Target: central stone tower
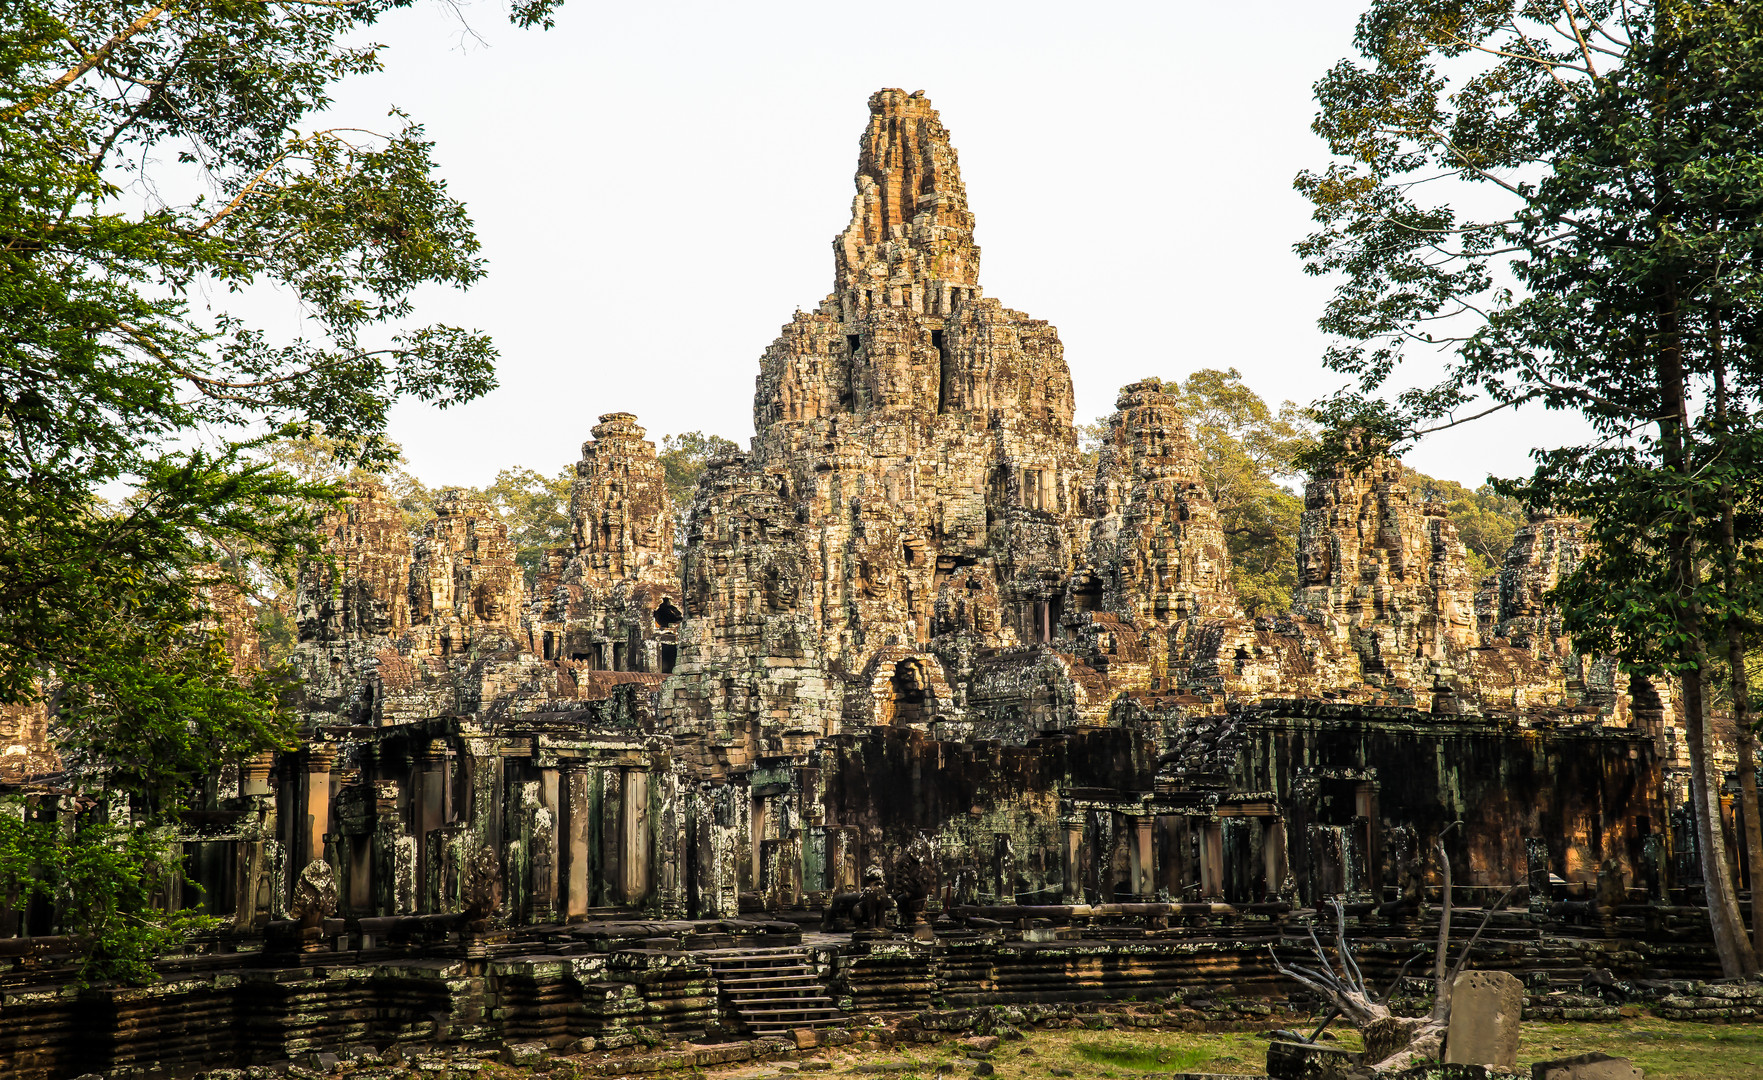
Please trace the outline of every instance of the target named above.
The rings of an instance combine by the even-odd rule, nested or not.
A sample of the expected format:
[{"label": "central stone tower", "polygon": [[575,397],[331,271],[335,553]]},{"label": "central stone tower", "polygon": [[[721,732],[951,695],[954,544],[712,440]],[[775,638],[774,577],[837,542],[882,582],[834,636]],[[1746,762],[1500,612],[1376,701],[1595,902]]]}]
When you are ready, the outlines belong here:
[{"label": "central stone tower", "polygon": [[888,88],[873,95],[860,145],[851,223],[834,241],[834,290],[811,312],[798,312],[763,355],[755,393],[753,454],[721,462],[695,501],[685,559],[688,629],[664,709],[706,734],[747,728],[756,752],[790,752],[847,724],[931,724],[963,709],[975,654],[1051,641],[1078,544],[1086,537],[1088,479],[1081,475],[1074,430],[1072,381],[1054,328],[982,296],[974,222],[948,133],[926,97]]}]

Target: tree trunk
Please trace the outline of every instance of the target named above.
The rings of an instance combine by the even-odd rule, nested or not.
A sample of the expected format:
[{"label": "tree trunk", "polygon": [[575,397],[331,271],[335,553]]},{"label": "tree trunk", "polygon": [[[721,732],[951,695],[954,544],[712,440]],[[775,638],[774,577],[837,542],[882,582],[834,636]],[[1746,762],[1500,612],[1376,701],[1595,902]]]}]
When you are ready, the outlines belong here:
[{"label": "tree trunk", "polygon": [[1684,640],[1677,659],[1691,666],[1681,674],[1683,716],[1690,767],[1692,805],[1713,939],[1726,977],[1739,977],[1757,971],[1757,960],[1746,937],[1728,865],[1716,778],[1710,775],[1714,748],[1705,692],[1708,657],[1698,593],[1700,581],[1696,547],[1697,515],[1688,449],[1689,426],[1678,306],[1675,293],[1668,288],[1661,298],[1658,378],[1661,397],[1660,427],[1663,463],[1683,486],[1681,517],[1669,526],[1667,547],[1682,604],[1678,624]]},{"label": "tree trunk", "polygon": [[[1759,822],[1758,792],[1746,660],[1744,614],[1728,614],[1726,633],[1733,721],[1735,726],[1740,787],[1740,811],[1750,887],[1752,924],[1751,945],[1754,961],[1763,964],[1763,888],[1759,888],[1759,874],[1763,872],[1763,823]],[[1720,490],[1722,569],[1728,598],[1737,598],[1739,591],[1735,496],[1732,483],[1723,479]],[[1717,429],[1722,438],[1729,434],[1722,334],[1717,320],[1712,338]]]},{"label": "tree trunk", "polygon": [[[1758,821],[1759,800],[1755,760],[1755,737],[1747,727],[1741,727],[1738,736],[1738,764],[1741,788],[1741,812],[1743,819],[1751,898],[1752,940],[1753,957],[1763,965],[1763,889],[1758,875],[1763,874],[1763,824]],[[1735,722],[1740,720],[1735,707]],[[1742,722],[1749,724],[1747,716]]]}]

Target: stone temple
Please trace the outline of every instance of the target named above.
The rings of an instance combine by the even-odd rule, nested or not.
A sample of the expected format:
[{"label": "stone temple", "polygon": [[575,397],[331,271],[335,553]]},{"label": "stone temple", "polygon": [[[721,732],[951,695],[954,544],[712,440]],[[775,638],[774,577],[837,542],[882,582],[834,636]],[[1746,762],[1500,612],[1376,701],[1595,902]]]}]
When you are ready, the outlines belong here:
[{"label": "stone temple", "polygon": [[[194,1065],[271,1060],[340,1040],[627,1042],[639,1028],[675,1035],[837,1026],[848,1009],[1060,1001],[1232,983],[1240,994],[1285,994],[1264,954],[1295,912],[1344,899],[1372,934],[1416,936],[1442,879],[1430,846],[1442,832],[1460,901],[1489,903],[1522,885],[1505,965],[1697,971],[1713,963],[1701,938],[1655,956],[1633,940],[1641,910],[1673,901],[1695,873],[1671,694],[1572,649],[1544,595],[1583,547],[1575,522],[1539,517],[1520,531],[1496,579],[1477,583],[1443,507],[1414,497],[1393,458],[1311,477],[1305,491],[1295,605],[1289,616],[1246,618],[1230,586],[1228,546],[1180,406],[1153,381],[1122,388],[1097,465],[1079,461],[1071,375],[1055,327],[985,295],[967,193],[947,130],[924,96],[885,89],[870,99],[849,226],[833,240],[833,290],[787,323],[758,360],[751,450],[711,462],[686,513],[672,505],[653,444],[629,412],[601,415],[575,469],[572,545],[551,552],[529,591],[499,519],[479,502],[451,496],[414,540],[387,494],[367,484],[327,522],[331,557],[301,572],[297,609],[302,745],[217,776],[185,839],[187,874],[166,895],[229,919],[209,950],[172,969],[153,1000],[166,1030],[149,1052],[115,1022],[104,1039],[73,1039],[84,999],[46,993],[0,1005],[0,1059],[13,1037],[43,1048],[9,1074],[49,1077],[157,1058]],[[804,972],[798,993],[745,1004],[728,972],[775,955]],[[0,716],[14,782],[54,757],[37,717]],[[7,913],[0,935],[53,939],[53,911]],[[203,1016],[248,1011],[250,1045],[205,1037]],[[60,984],[13,948],[15,984]]]}]

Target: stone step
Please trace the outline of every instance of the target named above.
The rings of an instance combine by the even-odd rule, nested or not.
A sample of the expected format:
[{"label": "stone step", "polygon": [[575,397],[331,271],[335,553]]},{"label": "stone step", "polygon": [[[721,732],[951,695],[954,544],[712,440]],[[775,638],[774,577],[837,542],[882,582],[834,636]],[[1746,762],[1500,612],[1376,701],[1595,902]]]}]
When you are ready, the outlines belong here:
[{"label": "stone step", "polygon": [[740,1005],[769,1001],[796,1001],[812,999],[824,999],[826,996],[820,986],[794,988],[788,991],[762,990],[739,994],[730,994],[731,1000]]}]

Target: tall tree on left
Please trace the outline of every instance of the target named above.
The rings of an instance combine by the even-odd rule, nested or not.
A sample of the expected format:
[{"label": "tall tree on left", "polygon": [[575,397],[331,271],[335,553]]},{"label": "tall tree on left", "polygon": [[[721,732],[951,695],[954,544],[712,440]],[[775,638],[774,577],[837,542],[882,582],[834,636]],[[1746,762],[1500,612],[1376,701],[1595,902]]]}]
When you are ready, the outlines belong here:
[{"label": "tall tree on left", "polygon": [[[316,124],[336,80],[381,66],[362,30],[407,0],[199,0],[132,4],[111,0],[17,0],[0,7],[0,706],[45,708],[70,782],[92,807],[73,834],[44,828],[26,794],[0,795],[0,897],[47,893],[65,930],[84,939],[87,978],[150,979],[152,955],[176,939],[183,922],[154,912],[167,834],[201,780],[227,759],[285,743],[290,733],[270,682],[233,668],[218,639],[209,597],[281,573],[316,544],[314,503],[338,492],[265,465],[254,447],[266,440],[323,432],[355,462],[371,467],[396,457],[384,431],[389,407],[404,396],[445,408],[493,388],[495,351],[486,335],[453,326],[410,326],[412,289],[429,282],[465,288],[484,272],[469,217],[440,180],[421,126],[395,111],[382,131]],[[267,288],[299,303],[307,333],[288,339],[253,324],[227,299]],[[509,15],[518,26],[549,25],[556,0],[519,0]]]}]

